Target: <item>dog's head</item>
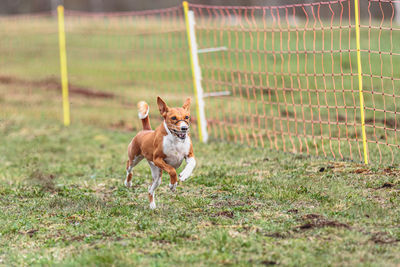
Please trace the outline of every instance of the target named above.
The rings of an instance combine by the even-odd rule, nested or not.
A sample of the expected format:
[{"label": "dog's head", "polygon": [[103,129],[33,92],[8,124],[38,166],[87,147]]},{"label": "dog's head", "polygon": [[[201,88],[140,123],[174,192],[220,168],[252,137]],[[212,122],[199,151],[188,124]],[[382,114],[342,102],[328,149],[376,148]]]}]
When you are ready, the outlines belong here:
[{"label": "dog's head", "polygon": [[187,98],[182,107],[172,108],[168,107],[166,103],[158,96],[157,101],[160,113],[163,117],[169,130],[174,134],[180,139],[183,140],[186,138],[189,131],[190,123],[190,110],[191,98]]}]

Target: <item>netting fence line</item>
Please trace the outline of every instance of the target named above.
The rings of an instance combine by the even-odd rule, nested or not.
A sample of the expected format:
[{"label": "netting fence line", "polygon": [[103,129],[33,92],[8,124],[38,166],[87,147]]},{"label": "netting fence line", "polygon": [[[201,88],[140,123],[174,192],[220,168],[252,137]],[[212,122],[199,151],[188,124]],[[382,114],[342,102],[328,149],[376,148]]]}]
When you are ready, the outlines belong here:
[{"label": "netting fence line", "polygon": [[[108,121],[119,115],[135,124],[132,114],[124,111],[132,108],[134,102],[143,99],[153,104],[157,94],[165,97],[171,105],[179,105],[188,94],[196,100],[197,110],[193,108],[194,128],[203,123],[204,127],[199,127],[192,132],[202,141],[207,133],[211,138],[289,152],[348,160],[387,164],[398,163],[399,143],[397,138],[400,74],[396,67],[400,62],[400,29],[397,18],[400,1],[382,0],[371,0],[360,2],[360,21],[356,22],[355,0],[330,1],[274,6],[216,6],[188,4],[186,10],[181,6],[165,9],[136,12],[104,13],[88,13],[65,10],[65,29],[70,89],[92,88],[107,93],[120,93],[124,99],[110,98],[107,109],[119,111],[105,113],[101,120]],[[17,58],[43,49],[42,61],[48,60],[48,67],[39,72],[38,64],[26,64],[26,75],[37,76],[45,73],[57,76],[58,52],[58,33],[53,16],[49,14],[1,19],[9,29],[21,29],[23,23],[31,22],[31,33],[43,38],[33,38],[29,49],[23,46],[21,38],[7,30],[6,46]],[[100,104],[94,99],[80,103],[75,99],[71,107],[72,122],[80,116],[80,109]],[[198,73],[194,75],[193,56],[198,58]],[[204,120],[199,118],[201,100],[204,104]],[[188,32],[188,14],[192,14],[192,30]],[[18,75],[18,69],[9,64],[9,73]],[[99,117],[93,116],[84,119],[98,124]],[[159,117],[154,107],[150,113],[154,119]],[[8,55],[4,55],[3,60],[14,61]],[[193,39],[198,50],[193,52]]]},{"label": "netting fence line", "polygon": [[[190,4],[196,19],[196,31],[199,47],[225,47],[221,52],[200,54],[204,94],[223,92],[224,96],[205,99],[210,134],[216,138],[290,152],[367,162],[394,164],[400,145],[397,140],[397,105],[399,100],[396,85],[399,75],[393,68],[399,59],[399,50],[393,45],[400,36],[398,24],[394,22],[395,6],[399,1],[368,0],[368,20],[358,21],[357,1],[340,0],[313,3],[266,7],[214,6]],[[365,84],[367,77],[371,79],[370,85]]]}]

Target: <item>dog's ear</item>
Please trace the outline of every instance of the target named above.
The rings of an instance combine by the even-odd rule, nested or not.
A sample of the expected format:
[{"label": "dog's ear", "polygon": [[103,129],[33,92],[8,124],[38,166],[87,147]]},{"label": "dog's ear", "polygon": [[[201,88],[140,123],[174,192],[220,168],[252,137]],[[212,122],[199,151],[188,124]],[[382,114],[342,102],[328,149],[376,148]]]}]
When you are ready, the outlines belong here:
[{"label": "dog's ear", "polygon": [[183,107],[184,109],[189,110],[191,102],[191,98],[190,97],[186,99],[183,105]]},{"label": "dog's ear", "polygon": [[166,103],[158,96],[157,99],[157,103],[159,108],[160,114],[164,117],[165,117],[169,109]]}]

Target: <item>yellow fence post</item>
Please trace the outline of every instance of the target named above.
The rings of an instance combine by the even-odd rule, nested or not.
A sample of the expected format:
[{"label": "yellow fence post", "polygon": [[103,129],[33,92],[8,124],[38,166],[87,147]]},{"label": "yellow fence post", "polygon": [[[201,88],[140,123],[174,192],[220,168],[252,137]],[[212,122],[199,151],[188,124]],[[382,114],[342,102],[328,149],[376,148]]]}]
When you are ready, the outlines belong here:
[{"label": "yellow fence post", "polygon": [[194,15],[193,11],[189,11],[188,2],[184,1],[182,4],[183,6],[187,33],[190,56],[191,69],[192,73],[194,92],[196,99],[196,109],[198,126],[199,136],[200,141],[206,143],[208,139],[207,124],[205,114],[204,99],[203,90],[201,84],[201,71],[199,63],[198,54],[197,44],[196,40],[194,24]]},{"label": "yellow fence post", "polygon": [[64,14],[64,6],[59,5],[57,9],[58,13],[58,22],[59,44],[60,56],[61,78],[62,89],[63,103],[63,108],[64,126],[70,126],[70,109],[69,105],[68,86],[67,64],[66,49],[65,33]]},{"label": "yellow fence post", "polygon": [[360,50],[360,32],[359,11],[359,0],[354,0],[355,6],[355,20],[356,34],[357,56],[358,75],[359,85],[360,110],[361,116],[361,120],[362,134],[363,144],[364,160],[365,164],[368,164],[368,151],[366,135],[365,126],[364,104],[363,92],[362,73],[361,59]]}]

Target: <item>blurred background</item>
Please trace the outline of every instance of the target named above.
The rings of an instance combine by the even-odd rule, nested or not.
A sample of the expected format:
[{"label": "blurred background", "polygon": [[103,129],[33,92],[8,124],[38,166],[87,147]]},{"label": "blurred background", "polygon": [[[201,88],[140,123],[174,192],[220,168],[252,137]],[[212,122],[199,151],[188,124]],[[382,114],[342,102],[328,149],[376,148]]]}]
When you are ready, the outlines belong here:
[{"label": "blurred background", "polygon": [[[136,0],[0,0],[0,15],[10,14],[33,13],[54,10],[59,3],[64,5],[66,9],[93,12],[108,12],[129,11],[133,11],[153,9],[160,9],[179,5],[183,2],[180,0],[154,0],[150,1]],[[190,3],[213,5],[229,5],[252,6],[256,5],[267,6],[281,5],[297,3],[304,3],[321,2],[317,0],[228,0],[191,0]],[[373,17],[379,17],[382,12],[390,16],[393,9],[389,8],[388,5],[382,5],[382,11],[378,4],[370,7],[371,12]],[[368,0],[360,0],[360,16],[363,18],[368,18]],[[400,4],[400,2],[392,2],[395,7]]]},{"label": "blurred background", "polygon": [[[175,6],[181,4],[182,0],[155,0],[151,1],[135,0],[2,0],[0,3],[0,13],[3,14],[29,13],[47,11],[51,10],[59,4],[63,4],[68,9],[86,11],[99,12],[103,11],[106,12],[119,11],[157,9]],[[232,0],[228,1],[224,0],[194,0],[190,3],[217,5],[270,5],[283,4],[295,1],[273,0]],[[314,2],[310,0],[300,0],[295,2],[297,3]]]}]

